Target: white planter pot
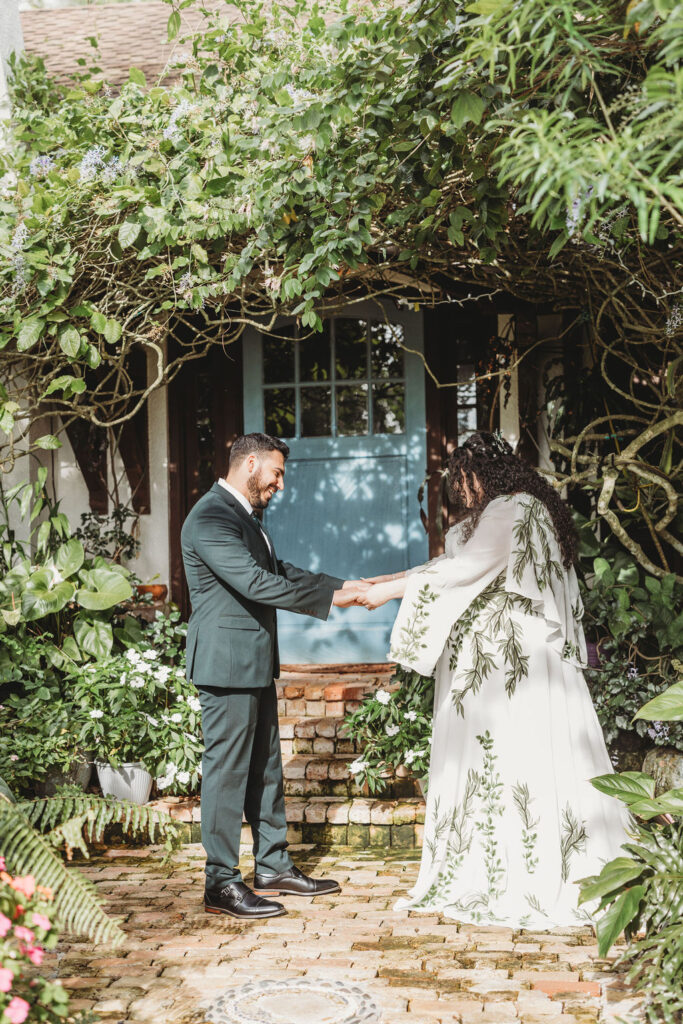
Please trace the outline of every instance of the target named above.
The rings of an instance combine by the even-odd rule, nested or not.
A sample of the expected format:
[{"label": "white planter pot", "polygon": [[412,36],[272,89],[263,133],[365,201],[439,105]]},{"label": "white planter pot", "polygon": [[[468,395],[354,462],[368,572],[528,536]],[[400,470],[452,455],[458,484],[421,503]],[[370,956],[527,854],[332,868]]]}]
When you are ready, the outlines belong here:
[{"label": "white planter pot", "polygon": [[149,799],[152,786],[152,776],[144,767],[143,762],[125,763],[115,769],[107,762],[95,761],[100,786],[104,795],[109,795],[141,805],[146,803]]}]

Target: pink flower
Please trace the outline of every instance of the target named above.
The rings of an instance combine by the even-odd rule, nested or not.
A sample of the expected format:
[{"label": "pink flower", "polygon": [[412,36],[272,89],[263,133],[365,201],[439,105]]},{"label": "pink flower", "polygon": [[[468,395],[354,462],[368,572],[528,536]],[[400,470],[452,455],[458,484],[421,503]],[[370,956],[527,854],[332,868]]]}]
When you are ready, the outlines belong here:
[{"label": "pink flower", "polygon": [[2,913],[0,911],[0,938],[4,938],[7,934],[11,927],[11,920]]},{"label": "pink flower", "polygon": [[36,966],[41,966],[44,954],[44,950],[39,945],[25,950],[26,954],[32,963]]},{"label": "pink flower", "polygon": [[12,986],[14,975],[12,971],[7,968],[0,968],[0,992],[9,992]]},{"label": "pink flower", "polygon": [[51,924],[48,918],[44,915],[34,911],[32,914],[32,922],[34,926],[40,928],[46,932],[50,930]]},{"label": "pink flower", "polygon": [[34,895],[36,888],[35,878],[31,875],[26,876],[16,876],[10,883],[11,887],[24,895],[29,899]]},{"label": "pink flower", "polygon": [[14,934],[17,939],[26,943],[32,944],[34,939],[34,933],[29,929],[21,925],[14,926]]},{"label": "pink flower", "polygon": [[6,869],[6,864],[4,856],[0,856],[0,870],[3,871]]},{"label": "pink flower", "polygon": [[27,1017],[30,1010],[30,1004],[25,1000],[19,997],[14,997],[9,1004],[4,1010],[5,1015],[11,1024],[23,1024]]},{"label": "pink flower", "polygon": [[18,755],[14,754],[11,754],[9,758],[10,761],[15,762],[19,760]]}]

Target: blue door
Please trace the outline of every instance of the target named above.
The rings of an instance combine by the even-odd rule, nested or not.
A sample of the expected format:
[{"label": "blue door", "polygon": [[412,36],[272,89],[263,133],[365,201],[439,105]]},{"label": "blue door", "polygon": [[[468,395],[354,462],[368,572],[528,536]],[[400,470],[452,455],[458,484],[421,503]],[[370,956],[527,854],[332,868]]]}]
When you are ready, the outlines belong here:
[{"label": "blue door", "polygon": [[[324,334],[303,338],[292,324],[284,324],[273,338],[246,331],[244,343],[245,432],[262,431],[284,438],[290,446],[284,491],[273,498],[263,520],[273,538],[279,557],[303,568],[348,578],[399,571],[427,559],[428,541],[419,518],[417,492],[426,472],[426,437],[421,314],[400,310],[384,317],[384,310],[368,305],[326,320]],[[362,608],[334,609],[327,622],[286,612],[278,612],[282,663],[378,662],[385,660],[397,602],[391,602],[373,613]]]}]

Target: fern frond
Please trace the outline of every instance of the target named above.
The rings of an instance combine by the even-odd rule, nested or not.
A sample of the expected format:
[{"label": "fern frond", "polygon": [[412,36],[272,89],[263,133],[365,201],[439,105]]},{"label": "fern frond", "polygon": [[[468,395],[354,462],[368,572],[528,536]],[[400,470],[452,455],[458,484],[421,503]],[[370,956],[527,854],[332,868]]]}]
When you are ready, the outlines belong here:
[{"label": "fern frond", "polygon": [[86,935],[92,942],[119,945],[124,941],[125,936],[117,920],[108,917],[104,909],[104,902],[96,893],[94,887],[74,868],[67,869],[63,862],[50,845],[49,838],[40,834],[17,805],[0,803],[0,845],[9,870],[16,874],[32,874],[53,891],[55,916],[60,927],[74,933]]},{"label": "fern frond", "polygon": [[[135,833],[147,831],[153,843],[158,830],[164,840],[175,830],[175,824],[169,815],[157,809],[113,798],[84,794],[59,796],[22,801],[15,806],[39,831],[45,834],[61,832],[68,823],[81,819],[90,840],[101,841],[106,825],[121,824],[125,830]],[[73,828],[69,832],[73,837]]]}]

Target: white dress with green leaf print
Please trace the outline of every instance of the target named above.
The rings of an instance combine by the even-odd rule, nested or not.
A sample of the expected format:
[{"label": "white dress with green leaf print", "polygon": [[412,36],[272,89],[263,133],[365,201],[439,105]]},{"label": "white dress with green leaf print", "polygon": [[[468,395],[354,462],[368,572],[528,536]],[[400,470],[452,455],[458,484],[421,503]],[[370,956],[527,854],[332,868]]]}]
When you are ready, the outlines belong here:
[{"label": "white dress with green leaf print", "polygon": [[582,608],[575,571],[563,569],[559,545],[546,506],[533,496],[523,493],[499,497],[487,506],[472,536],[463,543],[458,527],[447,534],[445,555],[410,572],[405,595],[393,630],[390,657],[406,667],[436,679],[431,759],[422,860],[417,884],[395,908],[441,912],[458,920],[533,928],[579,924],[587,915],[578,906],[577,879],[598,873],[604,861],[617,855],[629,823],[620,803],[592,788],[590,778],[613,771],[581,668],[585,661],[585,645],[580,623]]}]

